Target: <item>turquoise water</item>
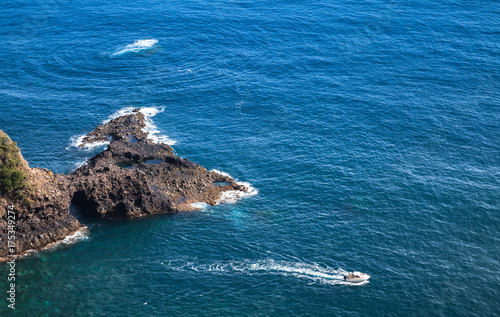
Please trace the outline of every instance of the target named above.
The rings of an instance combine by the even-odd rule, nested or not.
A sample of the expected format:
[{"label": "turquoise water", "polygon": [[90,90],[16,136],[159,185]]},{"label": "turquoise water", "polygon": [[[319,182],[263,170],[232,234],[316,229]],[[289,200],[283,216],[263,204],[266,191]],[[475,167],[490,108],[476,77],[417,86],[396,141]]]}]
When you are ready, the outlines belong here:
[{"label": "turquoise water", "polygon": [[[259,193],[233,204],[220,205],[193,212],[126,221],[86,218],[74,207],[71,211],[91,230],[87,239],[34,255],[18,262],[16,314],[0,303],[0,316],[451,316],[498,316],[500,292],[500,43],[498,2],[492,1],[308,1],[112,1],[11,1],[0,7],[0,128],[16,140],[30,164],[66,174],[103,148],[76,149],[77,138],[130,107],[142,107],[157,138],[173,145],[175,153],[211,169],[218,169],[252,185]],[[361,286],[347,285],[338,280],[343,271],[359,270],[372,276],[369,283]],[[7,266],[0,266],[0,289],[7,291]]]}]

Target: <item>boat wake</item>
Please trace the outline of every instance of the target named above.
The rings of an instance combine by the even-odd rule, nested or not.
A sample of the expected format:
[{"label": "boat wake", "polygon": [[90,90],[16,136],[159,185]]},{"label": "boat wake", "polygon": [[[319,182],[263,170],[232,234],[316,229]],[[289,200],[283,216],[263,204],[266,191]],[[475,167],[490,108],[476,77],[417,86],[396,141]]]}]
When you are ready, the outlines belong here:
[{"label": "boat wake", "polygon": [[366,285],[369,281],[358,283],[346,282],[343,277],[348,272],[342,269],[334,269],[327,267],[322,267],[317,264],[309,264],[297,262],[277,261],[270,259],[254,261],[248,260],[227,262],[201,263],[197,261],[177,260],[164,261],[160,263],[169,269],[177,271],[210,272],[217,274],[269,275],[273,275],[291,277],[308,280],[317,283],[331,285],[342,285],[357,286]]},{"label": "boat wake", "polygon": [[[162,143],[170,145],[174,145],[177,141],[172,140],[165,135],[161,134],[157,127],[154,123],[152,119],[155,115],[164,111],[164,107],[144,107],[140,108],[140,112],[144,114],[146,119],[146,125],[142,132],[148,133],[148,138],[157,143]],[[107,119],[100,124],[105,124],[118,117],[121,116],[133,113],[134,107],[127,107],[117,111],[113,114]],[[88,143],[83,146],[83,150],[89,151],[108,145],[111,141],[104,141],[102,142]],[[87,134],[71,137],[71,143],[66,149],[73,147],[79,148],[83,140]]]},{"label": "boat wake", "polygon": [[133,43],[128,45],[112,54],[111,56],[119,56],[128,53],[136,53],[138,52],[152,49],[158,42],[158,40],[156,39],[141,39],[143,40],[138,40]]}]

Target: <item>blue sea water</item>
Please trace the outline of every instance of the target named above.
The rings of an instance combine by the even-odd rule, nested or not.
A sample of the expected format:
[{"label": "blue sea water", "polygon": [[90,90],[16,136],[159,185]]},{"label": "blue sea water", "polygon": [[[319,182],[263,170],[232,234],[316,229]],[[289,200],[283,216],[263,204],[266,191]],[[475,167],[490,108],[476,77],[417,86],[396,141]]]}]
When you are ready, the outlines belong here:
[{"label": "blue sea water", "polygon": [[[195,0],[191,1],[125,0],[10,0],[0,6],[0,127],[16,141],[30,164],[66,174],[104,148],[76,149],[77,138],[110,118],[137,106],[149,114],[150,126],[160,140],[171,143],[176,153],[208,168],[221,170],[257,188],[258,194],[233,204],[223,204],[193,212],[131,220],[101,220],[84,217],[74,206],[71,211],[89,227],[88,238],[28,257],[17,263],[16,311],[7,308],[7,266],[0,266],[0,316],[499,316],[500,290],[500,11],[498,1],[418,0],[405,1]],[[343,272],[355,270],[371,274],[370,282],[358,287],[337,280]]]}]

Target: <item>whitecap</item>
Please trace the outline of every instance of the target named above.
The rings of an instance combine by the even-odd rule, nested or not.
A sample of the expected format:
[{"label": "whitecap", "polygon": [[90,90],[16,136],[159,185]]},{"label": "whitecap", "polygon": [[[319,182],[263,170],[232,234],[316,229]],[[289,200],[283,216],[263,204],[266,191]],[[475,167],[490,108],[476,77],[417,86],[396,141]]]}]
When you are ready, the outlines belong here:
[{"label": "whitecap", "polygon": [[126,45],[125,47],[119,50],[112,54],[112,56],[117,56],[132,52],[138,52],[151,49],[158,43],[158,39],[140,39],[142,40],[138,40],[131,44]]}]

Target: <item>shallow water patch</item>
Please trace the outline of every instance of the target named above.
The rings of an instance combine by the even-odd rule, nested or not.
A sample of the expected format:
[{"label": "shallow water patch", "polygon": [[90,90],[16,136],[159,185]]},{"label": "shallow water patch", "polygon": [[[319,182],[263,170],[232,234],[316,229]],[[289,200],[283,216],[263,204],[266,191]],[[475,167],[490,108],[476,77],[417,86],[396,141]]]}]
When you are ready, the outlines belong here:
[{"label": "shallow water patch", "polygon": [[157,165],[163,162],[162,160],[158,159],[149,159],[151,160],[147,160],[142,163],[147,164],[153,164]]},{"label": "shallow water patch", "polygon": [[215,186],[227,186],[231,185],[231,183],[226,181],[223,181],[219,182],[213,182],[212,184]]},{"label": "shallow water patch", "polygon": [[134,169],[135,167],[133,166],[137,164],[140,162],[134,161],[126,161],[122,162],[116,163],[116,165],[122,168],[129,169]]}]

